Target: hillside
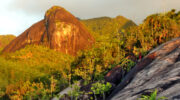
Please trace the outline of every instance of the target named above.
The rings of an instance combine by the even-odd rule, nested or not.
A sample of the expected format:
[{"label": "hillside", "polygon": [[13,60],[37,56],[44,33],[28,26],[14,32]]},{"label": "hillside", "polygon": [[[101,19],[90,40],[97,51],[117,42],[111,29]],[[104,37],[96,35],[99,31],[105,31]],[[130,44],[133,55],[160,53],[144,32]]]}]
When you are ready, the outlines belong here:
[{"label": "hillside", "polygon": [[121,32],[122,29],[125,29],[132,26],[136,26],[136,24],[132,21],[122,16],[118,16],[115,18],[106,17],[92,18],[94,19],[81,20],[81,22],[85,24],[90,31],[97,33],[101,35],[110,34],[114,34],[118,32]]},{"label": "hillside", "polygon": [[[127,92],[122,96],[121,93],[117,94],[121,88],[124,88],[136,73],[138,71],[148,65],[153,61],[157,61],[161,57],[167,56],[165,59],[170,60],[171,58],[168,59],[168,54],[177,50],[177,54],[172,62],[177,59],[179,48],[178,50],[179,43],[179,39],[173,42],[167,42],[173,38],[180,37],[179,18],[180,13],[173,10],[164,14],[158,13],[160,14],[154,14],[147,17],[142,24],[128,28],[122,32],[116,32],[115,34],[107,35],[100,35],[97,39],[101,41],[96,41],[94,47],[90,50],[85,51],[77,57],[76,57],[74,62],[71,64],[75,65],[72,67],[74,79],[79,78],[84,80],[84,84],[81,84],[71,89],[72,93],[68,93],[68,91],[64,91],[67,93],[62,99],[71,100],[69,99],[76,98],[86,100],[91,98],[99,100],[103,100],[106,96],[110,95],[111,91],[117,91],[112,93],[114,96],[111,97],[115,100],[119,100],[117,99],[121,97],[127,99],[132,97],[130,96],[135,96],[136,94],[127,95],[132,89],[127,88]],[[148,81],[144,86],[148,85],[151,86],[151,85],[148,80],[153,78],[154,84],[161,79],[155,80],[156,74],[152,73],[151,77],[147,79],[144,77],[147,72],[146,70],[143,75],[140,72],[140,78],[142,77],[144,82]],[[147,54],[154,48],[166,42],[167,46],[165,45],[164,47],[160,46],[161,49],[157,52],[160,54],[153,53]],[[136,78],[134,85],[137,85],[142,81]],[[163,77],[166,72],[157,74]],[[162,62],[162,66],[166,63]],[[158,68],[159,64],[154,68]],[[171,78],[171,75],[167,76]],[[133,86],[133,82],[132,84],[129,86]],[[162,69],[163,70],[169,70],[167,69]],[[121,87],[121,83],[123,87]],[[136,91],[132,92],[135,93]],[[137,97],[140,98],[140,96]],[[131,87],[134,88],[136,87]]]},{"label": "hillside", "polygon": [[[29,45],[22,49],[13,53],[9,53],[5,55],[1,55],[0,58],[0,71],[1,69],[0,76],[0,88],[3,88],[7,86],[7,85],[14,84],[21,81],[23,82],[26,81],[33,81],[42,78],[44,82],[48,82],[49,75],[56,74],[60,74],[64,73],[66,75],[64,71],[65,70],[69,70],[70,68],[67,63],[71,63],[71,60],[73,60],[73,57],[64,54],[59,52],[57,52],[46,47],[42,46],[33,45]],[[62,78],[65,77],[67,76],[62,76]]]},{"label": "hillside", "polygon": [[[147,98],[149,96],[154,97],[150,95],[156,91],[156,93],[153,100],[157,100],[157,98],[163,97],[168,99],[169,100],[178,100],[180,99],[179,94],[180,86],[180,74],[179,76],[180,68],[180,37],[171,40],[161,45],[150,51],[148,55],[146,56],[135,65],[129,72],[125,77],[122,77],[123,74],[123,70],[119,65],[115,67],[110,71],[108,73],[105,77],[106,82],[110,82],[112,84],[117,84],[117,86],[113,85],[113,90],[109,97],[105,99],[107,100],[138,100],[136,99],[145,100],[152,100],[149,98]],[[102,84],[97,82],[96,90],[97,92],[99,88],[99,92],[104,92],[106,91],[100,88],[107,88],[106,84]],[[67,94],[71,91],[75,92],[72,87],[68,87],[58,94],[64,95],[62,94]],[[87,100],[89,96],[81,94],[84,95],[79,98],[82,100]],[[85,90],[87,92],[87,86],[86,89],[78,83],[81,89],[81,91]],[[61,99],[71,100],[71,97],[65,97]],[[115,83],[119,80],[122,80],[119,84]],[[102,100],[104,98],[98,98],[98,100]],[[53,100],[58,100],[58,98],[54,98]],[[143,98],[143,94],[147,99]],[[77,83],[72,85],[75,86]],[[100,86],[103,85],[105,86]],[[99,94],[101,93],[96,93]],[[122,63],[121,66],[122,67]]]},{"label": "hillside", "polygon": [[13,40],[16,36],[12,35],[0,35],[0,50],[1,50]]}]

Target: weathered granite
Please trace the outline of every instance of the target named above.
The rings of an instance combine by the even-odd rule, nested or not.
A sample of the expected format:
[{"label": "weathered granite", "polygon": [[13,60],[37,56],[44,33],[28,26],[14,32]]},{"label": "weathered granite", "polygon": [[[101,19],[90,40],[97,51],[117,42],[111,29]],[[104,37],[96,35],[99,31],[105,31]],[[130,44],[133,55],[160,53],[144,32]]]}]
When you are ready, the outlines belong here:
[{"label": "weathered granite", "polygon": [[13,52],[20,49],[24,48],[25,46],[30,44],[39,45],[43,45],[55,50],[58,51],[68,54],[72,55],[76,55],[78,51],[90,48],[94,43],[95,40],[94,39],[83,24],[74,16],[69,12],[63,8],[58,6],[54,6],[48,10],[45,14],[45,15],[44,19],[36,23],[29,28],[16,38],[4,48],[2,52],[4,53]]},{"label": "weathered granite", "polygon": [[177,38],[170,41],[159,46],[153,50],[134,67],[124,79],[116,88],[109,97],[108,99],[111,100],[136,100],[141,97],[142,94],[146,95],[151,93],[152,92],[157,88],[158,92],[157,96],[159,97],[163,96],[168,98],[168,100],[180,100],[180,38]]}]

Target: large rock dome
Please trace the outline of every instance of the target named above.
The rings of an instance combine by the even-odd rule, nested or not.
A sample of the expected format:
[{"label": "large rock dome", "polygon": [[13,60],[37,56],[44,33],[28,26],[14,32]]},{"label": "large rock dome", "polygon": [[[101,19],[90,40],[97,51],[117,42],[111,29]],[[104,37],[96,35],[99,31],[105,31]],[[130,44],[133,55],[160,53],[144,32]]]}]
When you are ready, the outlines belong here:
[{"label": "large rock dome", "polygon": [[2,52],[5,53],[9,52],[13,52],[20,49],[25,47],[27,45],[31,44],[44,45],[52,49],[68,54],[72,55],[76,55],[79,50],[87,49],[87,48],[91,47],[94,42],[94,38],[91,35],[87,30],[84,25],[79,22],[77,18],[63,8],[58,6],[54,6],[48,10],[47,11],[43,20],[40,21],[33,25],[10,43],[6,46]]}]

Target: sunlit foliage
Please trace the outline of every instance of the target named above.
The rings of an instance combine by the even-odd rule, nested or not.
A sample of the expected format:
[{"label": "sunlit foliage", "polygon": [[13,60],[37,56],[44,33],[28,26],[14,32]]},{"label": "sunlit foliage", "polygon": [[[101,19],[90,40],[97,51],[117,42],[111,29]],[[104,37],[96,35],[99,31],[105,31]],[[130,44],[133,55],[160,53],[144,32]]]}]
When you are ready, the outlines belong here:
[{"label": "sunlit foliage", "polygon": [[[37,82],[41,85],[42,84],[43,86],[50,83],[49,78],[53,76],[57,81],[58,79],[57,85],[58,85],[57,89],[62,89],[68,85],[68,74],[70,71],[70,65],[73,59],[73,57],[66,55],[62,53],[57,52],[46,47],[33,45],[30,45],[21,50],[14,53],[12,53],[1,55],[0,60],[0,81],[1,87],[4,91],[5,86],[7,91],[8,88],[10,88],[10,90],[17,90],[16,87],[16,85],[20,84],[17,82],[21,82],[23,84],[27,84],[23,82],[30,81],[30,83]],[[6,92],[7,96],[9,93],[13,94],[10,92]],[[33,84],[29,84],[30,86]],[[23,93],[21,96],[24,95]]]},{"label": "sunlit foliage", "polygon": [[0,51],[8,44],[16,37],[13,35],[0,35]]}]

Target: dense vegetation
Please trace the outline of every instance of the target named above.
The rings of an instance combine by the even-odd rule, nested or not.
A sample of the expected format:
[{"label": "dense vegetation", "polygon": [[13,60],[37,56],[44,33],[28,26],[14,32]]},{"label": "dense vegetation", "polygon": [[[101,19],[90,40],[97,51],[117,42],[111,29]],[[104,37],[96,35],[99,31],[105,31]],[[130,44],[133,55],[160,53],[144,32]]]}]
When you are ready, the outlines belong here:
[{"label": "dense vegetation", "polygon": [[[105,74],[116,65],[120,65],[125,69],[123,70],[129,71],[135,64],[141,55],[144,56],[154,47],[171,39],[180,36],[180,12],[176,12],[173,10],[164,14],[156,14],[149,16],[145,19],[143,23],[138,26],[133,24],[128,27],[126,21],[117,21],[118,17],[116,19],[104,18],[82,21],[85,24],[95,37],[96,41],[92,49],[87,50],[79,52],[78,56],[74,57],[67,55],[54,51],[42,46],[38,46],[32,45],[26,47],[14,53],[0,55],[0,81],[1,87],[0,96],[3,98],[8,98],[16,100],[21,99],[48,99],[52,97],[59,91],[71,84],[73,82],[82,79],[84,80],[85,84],[96,82],[91,88],[96,98],[96,94],[100,93],[104,94],[111,86],[107,83],[108,84],[103,83]],[[73,92],[74,96],[78,96],[80,92],[77,87],[78,92]],[[99,86],[102,90],[97,89]],[[120,22],[125,23],[120,25]]]},{"label": "dense vegetation", "polygon": [[130,20],[129,20],[122,16],[118,16],[115,18],[103,17],[90,19],[86,20],[81,20],[83,24],[84,23],[87,26],[88,30],[89,28],[91,32],[96,32],[94,33],[102,35],[109,34],[118,32],[122,29],[125,29],[131,26],[136,26],[136,24]]},{"label": "dense vegetation", "polygon": [[[179,25],[180,19],[180,12],[175,13],[175,9],[171,11],[164,14],[156,14],[149,16],[145,19],[143,23],[138,26],[134,26],[127,29],[126,30],[122,29],[117,31],[109,32],[109,34],[97,35],[96,36],[96,43],[92,49],[90,50],[85,51],[79,56],[76,58],[79,60],[77,66],[80,67],[76,73],[78,72],[78,74],[85,73],[90,75],[83,75],[85,74],[78,75],[83,77],[90,76],[86,78],[89,80],[93,80],[90,78],[98,78],[96,77],[103,74],[96,74],[99,73],[104,72],[109,69],[110,69],[114,66],[111,65],[115,65],[122,61],[126,61],[127,60],[123,60],[128,58],[131,60],[136,61],[139,57],[140,55],[143,56],[147,54],[149,50],[150,50],[156,46],[165,42],[173,38],[178,37],[180,36],[180,23]],[[82,70],[86,70],[87,71],[82,71]],[[93,75],[92,73],[94,73],[94,77]],[[93,30],[93,26],[92,29],[90,30]],[[99,32],[99,30],[96,31]]]},{"label": "dense vegetation", "polygon": [[16,37],[13,35],[0,35],[0,51],[8,44]]},{"label": "dense vegetation", "polygon": [[21,88],[29,88],[29,86],[26,87],[21,87],[23,83],[26,86],[27,82],[31,87],[31,82],[36,82],[37,84],[44,83],[41,85],[49,85],[51,84],[50,79],[51,81],[51,78],[60,80],[62,81],[57,81],[60,82],[55,84],[61,84],[62,86],[59,85],[59,88],[64,88],[68,84],[65,80],[64,82],[63,80],[68,79],[68,74],[70,70],[70,64],[73,59],[71,56],[60,53],[45,47],[41,46],[30,45],[23,49],[14,53],[1,55],[0,59],[0,72],[1,70],[0,77],[1,75],[0,80],[1,87],[3,90],[6,85],[6,94],[10,97],[15,99],[15,96],[19,96],[19,98],[23,98],[21,96],[26,94],[26,92],[30,91],[29,89],[21,91]]}]

